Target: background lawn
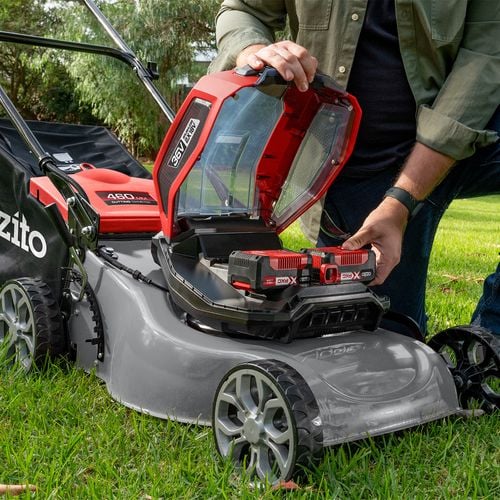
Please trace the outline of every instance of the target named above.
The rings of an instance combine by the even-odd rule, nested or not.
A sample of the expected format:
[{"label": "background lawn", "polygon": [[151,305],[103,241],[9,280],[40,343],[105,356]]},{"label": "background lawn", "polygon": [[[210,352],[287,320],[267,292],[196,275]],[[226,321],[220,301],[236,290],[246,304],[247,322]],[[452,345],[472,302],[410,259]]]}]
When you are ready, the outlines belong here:
[{"label": "background lawn", "polygon": [[[229,465],[217,459],[210,429],[160,420],[131,411],[113,401],[97,378],[66,366],[52,366],[47,373],[24,376],[0,365],[0,483],[31,483],[37,485],[38,492],[25,497],[65,499],[74,498],[123,499],[168,498],[281,498],[286,494],[265,486],[256,490],[246,478],[240,478]],[[496,415],[465,421],[452,419],[431,424],[409,431],[330,449],[319,467],[302,480],[300,490],[286,493],[289,498],[500,498],[500,420]],[[428,283],[428,308],[431,332],[453,325],[467,323],[481,292],[482,280],[497,265],[500,246],[500,196],[454,202],[442,223],[434,249]],[[297,228],[292,228],[285,236],[286,246],[303,246]]]}]

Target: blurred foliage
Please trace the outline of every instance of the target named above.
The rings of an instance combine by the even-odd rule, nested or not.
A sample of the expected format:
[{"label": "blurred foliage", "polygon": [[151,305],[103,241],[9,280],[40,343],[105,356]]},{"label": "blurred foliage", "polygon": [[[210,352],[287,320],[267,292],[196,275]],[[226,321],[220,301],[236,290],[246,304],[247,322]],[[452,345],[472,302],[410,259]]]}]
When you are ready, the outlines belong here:
[{"label": "blurred foliage", "polygon": [[[132,70],[125,65],[109,58],[85,54],[34,48],[2,43],[0,47],[0,82],[11,97],[14,103],[26,118],[92,123],[100,122],[112,128],[135,154],[150,156],[157,150],[168,124],[158,107],[143,89]],[[181,0],[102,0],[96,2],[114,27],[143,63],[150,61],[157,61],[161,76],[156,85],[167,100],[175,109],[186,91],[181,82],[194,82],[205,72],[205,67],[195,62],[195,52],[214,50],[214,20],[220,2],[216,0],[198,0],[192,3]],[[80,1],[50,0],[2,0],[0,8],[0,29],[101,45],[114,46],[112,41]]]},{"label": "blurred foliage", "polygon": [[[73,94],[73,90],[69,76],[58,60],[35,47],[24,47],[19,45],[1,43],[0,48],[0,82],[10,96],[17,108],[28,118],[43,118],[64,119],[68,113],[73,118],[83,110],[79,109],[78,103],[68,106]],[[47,2],[43,0],[2,0],[0,7],[0,30],[43,35],[51,32],[57,24],[57,18],[54,12],[47,8]]]}]

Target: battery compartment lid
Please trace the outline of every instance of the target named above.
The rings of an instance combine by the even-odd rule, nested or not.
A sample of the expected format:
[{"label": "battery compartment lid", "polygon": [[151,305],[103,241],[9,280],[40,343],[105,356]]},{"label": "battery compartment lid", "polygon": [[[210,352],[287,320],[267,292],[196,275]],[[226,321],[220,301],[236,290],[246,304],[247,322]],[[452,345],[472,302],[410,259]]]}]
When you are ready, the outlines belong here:
[{"label": "battery compartment lid", "polygon": [[162,229],[168,239],[186,230],[183,220],[193,218],[204,221],[208,225],[222,216],[237,218],[244,224],[245,219],[260,219],[279,233],[321,198],[343,167],[352,151],[360,120],[361,112],[356,100],[324,75],[317,75],[307,91],[302,93],[292,84],[283,80],[274,69],[270,68],[259,74],[240,74],[236,71],[228,71],[206,76],[193,88],[177,116],[158,155],[153,174],[161,207]]}]

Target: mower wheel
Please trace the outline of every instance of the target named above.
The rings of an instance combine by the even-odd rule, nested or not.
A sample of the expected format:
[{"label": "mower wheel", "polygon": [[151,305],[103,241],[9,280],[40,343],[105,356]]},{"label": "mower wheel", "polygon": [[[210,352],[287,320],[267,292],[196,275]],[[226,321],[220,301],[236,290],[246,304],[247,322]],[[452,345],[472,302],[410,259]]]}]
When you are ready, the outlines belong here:
[{"label": "mower wheel", "polygon": [[489,413],[500,409],[500,338],[492,334],[487,330],[480,327],[467,325],[450,328],[440,332],[430,339],[428,345],[441,355],[447,364],[454,379],[460,404],[464,408],[479,408]]},{"label": "mower wheel", "polygon": [[212,421],[215,442],[219,453],[224,457],[230,457],[237,466],[245,469],[250,476],[273,484],[283,481],[287,481],[303,468],[312,465],[321,458],[323,447],[322,424],[317,403],[307,383],[298,372],[283,362],[272,360],[260,360],[239,365],[228,372],[219,385],[214,399]]},{"label": "mower wheel", "polygon": [[5,282],[0,289],[0,353],[3,358],[22,368],[24,372],[29,372],[33,366],[42,367],[46,360],[62,354],[66,351],[66,344],[59,307],[48,285],[39,279],[25,278],[19,278]]}]

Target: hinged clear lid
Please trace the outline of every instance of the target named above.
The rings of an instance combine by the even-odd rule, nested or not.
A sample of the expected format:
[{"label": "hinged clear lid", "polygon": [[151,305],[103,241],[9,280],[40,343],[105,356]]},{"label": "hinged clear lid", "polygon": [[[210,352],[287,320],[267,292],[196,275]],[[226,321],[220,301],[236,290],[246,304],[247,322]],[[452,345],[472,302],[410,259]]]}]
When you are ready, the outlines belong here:
[{"label": "hinged clear lid", "polygon": [[[176,227],[182,218],[221,216],[237,216],[263,220],[280,232],[321,197],[340,171],[352,149],[360,118],[360,111],[356,101],[327,77],[318,76],[307,92],[299,92],[295,86],[278,79],[274,73],[256,78],[242,77],[230,71],[206,77],[193,89],[172,137],[157,168],[161,198],[165,200],[166,179],[171,179],[170,188],[177,186],[171,215],[167,213],[167,220]],[[228,95],[221,98],[221,91],[227,88]]]}]

